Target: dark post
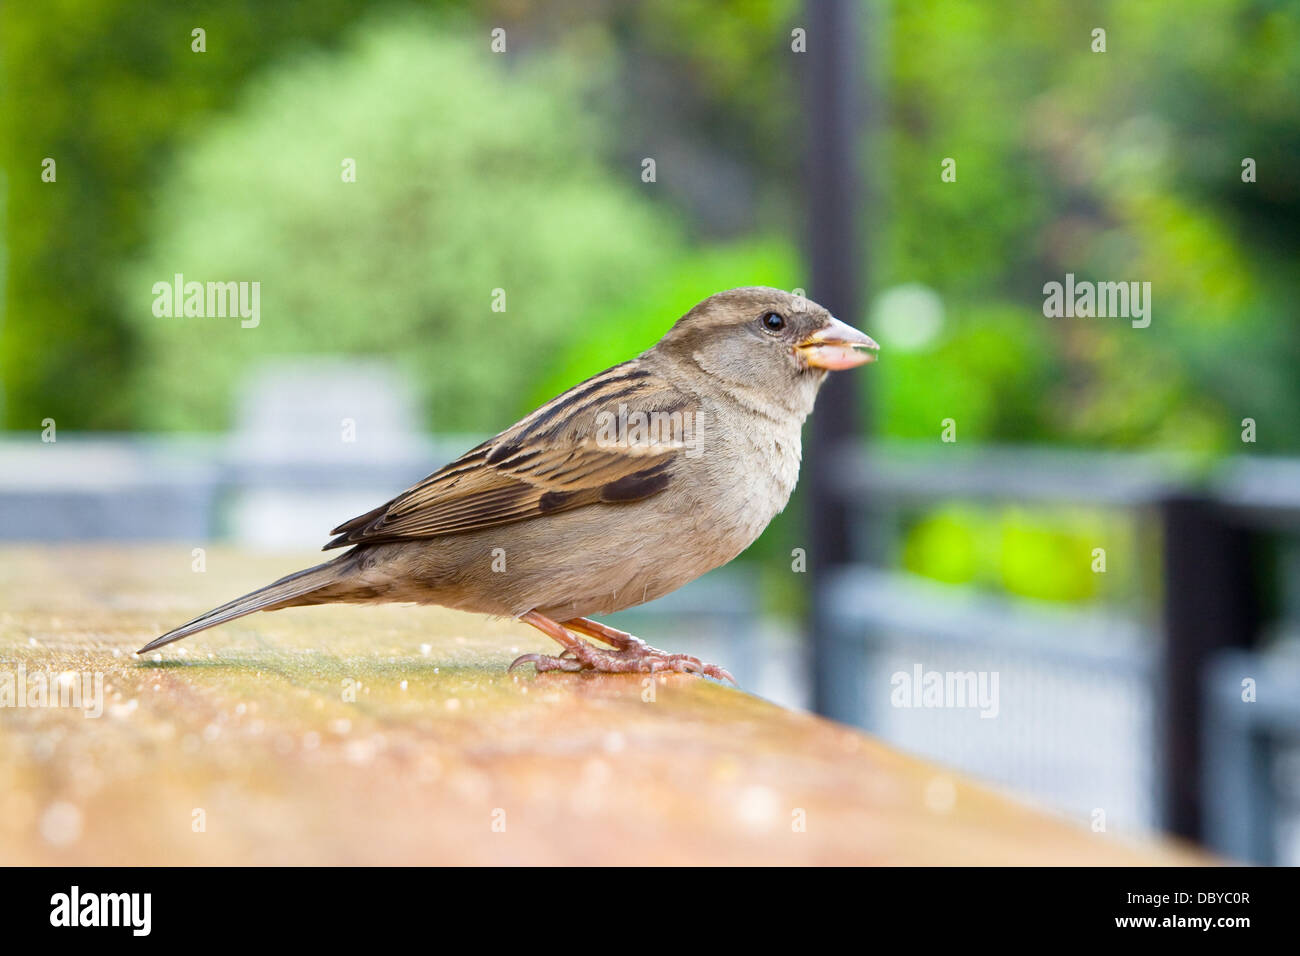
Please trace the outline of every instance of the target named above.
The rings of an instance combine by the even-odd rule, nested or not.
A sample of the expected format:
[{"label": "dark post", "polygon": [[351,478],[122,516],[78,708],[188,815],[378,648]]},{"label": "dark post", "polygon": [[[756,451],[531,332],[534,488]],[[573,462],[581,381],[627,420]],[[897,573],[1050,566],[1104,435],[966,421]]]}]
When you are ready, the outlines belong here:
[{"label": "dark post", "polygon": [[[861,69],[863,38],[859,31],[859,3],[854,0],[808,0],[804,10],[808,42],[803,65],[808,123],[804,144],[810,297],[850,324],[860,323],[863,286],[862,250],[857,225],[862,197],[859,180],[859,139],[864,76]],[[844,702],[835,700],[836,646],[826,614],[823,590],[829,571],[850,561],[851,514],[848,502],[832,481],[832,465],[840,446],[859,435],[857,373],[833,373],[824,387],[811,420],[807,454],[805,508],[810,527],[811,612],[809,622],[814,684],[814,707],[818,712],[845,719]]]},{"label": "dark post", "polygon": [[1207,709],[1205,680],[1212,657],[1223,648],[1245,648],[1253,641],[1259,614],[1252,585],[1253,564],[1248,530],[1230,522],[1223,507],[1210,500],[1191,496],[1174,496],[1162,502],[1164,589],[1163,707],[1161,732],[1165,743],[1163,794],[1165,827],[1173,833],[1199,841],[1204,837],[1202,774]]}]

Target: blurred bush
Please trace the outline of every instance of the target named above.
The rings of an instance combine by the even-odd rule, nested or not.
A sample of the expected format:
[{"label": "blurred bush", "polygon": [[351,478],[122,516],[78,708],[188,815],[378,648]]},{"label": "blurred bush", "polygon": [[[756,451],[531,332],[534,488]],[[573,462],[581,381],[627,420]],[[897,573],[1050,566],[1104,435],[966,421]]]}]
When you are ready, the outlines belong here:
[{"label": "blurred bush", "polygon": [[[368,24],[338,53],[293,57],[250,86],[237,108],[196,139],[160,192],[147,255],[125,273],[120,300],[143,345],[143,369],[136,379],[138,421],[147,428],[221,429],[244,368],[279,354],[319,352],[393,356],[426,394],[431,426],[443,430],[500,428],[518,414],[522,389],[544,373],[560,346],[601,333],[602,311],[681,253],[682,241],[670,221],[645,198],[636,168],[618,175],[601,165],[599,133],[582,110],[584,86],[599,77],[574,57],[536,56],[513,64],[490,52],[484,36],[411,17]],[[245,330],[233,320],[154,317],[151,285],[176,273],[188,278],[261,281],[261,326]],[[343,160],[356,160],[356,182],[343,182]]]}]

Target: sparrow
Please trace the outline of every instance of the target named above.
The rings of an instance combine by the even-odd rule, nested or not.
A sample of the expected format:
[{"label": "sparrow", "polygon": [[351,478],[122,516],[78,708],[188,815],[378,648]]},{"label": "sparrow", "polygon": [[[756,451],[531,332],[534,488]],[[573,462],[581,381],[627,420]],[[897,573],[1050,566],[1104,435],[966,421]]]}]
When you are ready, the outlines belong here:
[{"label": "sparrow", "polygon": [[797,482],[801,458],[801,428],[828,373],[874,361],[878,344],[804,297],[765,286],[720,291],[694,306],[648,351],[585,380],[387,502],[334,528],[324,549],[349,549],[331,561],[287,576],[208,612],[148,642],[140,654],[253,612],[329,603],[401,602],[436,605],[525,621],[558,642],[558,655],[524,654],[509,666],[532,663],[537,671],[653,672],[668,669],[735,681],[727,671],[688,655],[663,652],[633,636],[592,619],[658,598],[737,557],[786,505]]}]

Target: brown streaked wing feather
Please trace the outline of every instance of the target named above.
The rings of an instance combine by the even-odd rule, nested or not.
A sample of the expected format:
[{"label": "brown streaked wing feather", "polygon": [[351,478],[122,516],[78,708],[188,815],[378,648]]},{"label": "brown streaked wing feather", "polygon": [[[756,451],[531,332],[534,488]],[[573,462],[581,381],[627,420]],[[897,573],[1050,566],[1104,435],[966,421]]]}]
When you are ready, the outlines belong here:
[{"label": "brown streaked wing feather", "polygon": [[626,405],[629,411],[686,411],[691,398],[635,361],[614,367],[572,388],[499,435],[462,456],[382,506],[336,527],[326,549],[359,544],[431,537],[495,526],[599,503],[612,504],[640,500],[663,491],[671,482],[671,467],[680,449],[665,444],[635,447],[600,446],[596,440],[598,413]]}]

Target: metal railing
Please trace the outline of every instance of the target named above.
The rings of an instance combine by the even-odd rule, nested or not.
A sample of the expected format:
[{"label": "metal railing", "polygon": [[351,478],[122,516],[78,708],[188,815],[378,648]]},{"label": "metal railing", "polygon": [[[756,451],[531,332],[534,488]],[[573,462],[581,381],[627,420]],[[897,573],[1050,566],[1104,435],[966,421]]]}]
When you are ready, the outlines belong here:
[{"label": "metal railing", "polygon": [[[1263,646],[1267,613],[1261,598],[1270,571],[1259,558],[1258,542],[1300,528],[1300,460],[1237,457],[1212,465],[1173,455],[1101,453],[1043,449],[887,444],[842,446],[834,460],[833,489],[857,514],[852,561],[819,573],[814,582],[827,651],[817,663],[821,709],[830,716],[856,723],[927,752],[1025,789],[1037,766],[1049,762],[1068,776],[1071,756],[1085,753],[1102,725],[1110,727],[1112,756],[1128,768],[1127,786],[1144,790],[1136,799],[1119,800],[1142,822],[1205,842],[1218,851],[1256,861],[1276,858],[1277,801],[1266,796],[1278,788],[1277,762],[1267,742],[1284,730],[1300,740],[1300,714],[1284,708],[1245,710],[1213,682],[1229,682],[1232,669],[1271,674],[1274,688],[1300,681],[1300,665],[1269,662]],[[1137,525],[1153,572],[1142,589],[1146,599],[1127,607],[1053,605],[935,583],[888,569],[897,515],[951,502],[1022,507],[1080,505],[1127,513]],[[1052,685],[1055,694],[1038,694],[1009,735],[1025,744],[1021,758],[998,756],[954,716],[929,724],[928,737],[900,740],[919,719],[902,720],[883,705],[891,666],[920,657],[1011,669],[1016,679]],[[1098,805],[1041,780],[1026,788],[1060,807],[1085,814]],[[1096,792],[1095,774],[1078,774],[1083,792]],[[1056,740],[1041,740],[1044,721],[1056,728]],[[1273,592],[1294,587],[1295,582],[1270,580]],[[1218,768],[1234,759],[1231,784]],[[951,748],[953,736],[966,740],[968,751]],[[1126,714],[1127,728],[1113,725],[1114,713]],[[1110,765],[1093,753],[1093,772]]]}]

